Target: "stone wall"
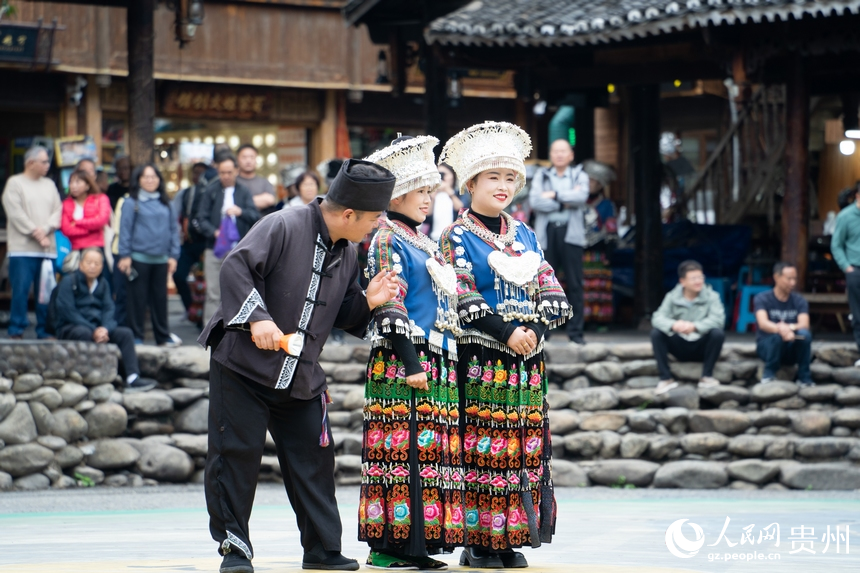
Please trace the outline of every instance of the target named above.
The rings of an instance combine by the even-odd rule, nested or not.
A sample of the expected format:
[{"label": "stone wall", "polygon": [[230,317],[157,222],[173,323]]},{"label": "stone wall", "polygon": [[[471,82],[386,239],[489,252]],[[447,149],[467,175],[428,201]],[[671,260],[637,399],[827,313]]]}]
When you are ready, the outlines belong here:
[{"label": "stone wall", "polygon": [[814,345],[813,373],[817,386],[802,389],[793,383],[793,368],[781,371],[776,382],[760,385],[762,363],[756,357],[754,344],[726,344],[714,374],[724,385],[698,390],[696,383],[701,373],[701,364],[673,362],[670,368],[681,386],[656,398],[657,369],[649,343],[611,346],[596,343],[583,347],[555,346],[549,347],[547,365],[552,387],[548,395],[554,455],[554,478],[556,485],[577,486],[597,485],[623,487],[775,489],[860,489],[860,369],[852,366],[859,356],[854,345]]},{"label": "stone wall", "polygon": [[[789,382],[757,385],[761,362],[755,358],[754,345],[727,344],[714,375],[726,384],[718,388],[697,390],[700,364],[672,363],[676,378],[690,382],[655,399],[656,367],[649,344],[587,345],[549,344],[546,352],[556,485],[630,487],[860,489],[860,372],[852,366],[858,355],[853,345],[816,345],[813,374],[819,385],[802,389]],[[160,388],[143,394],[122,394],[115,389],[118,352],[114,347],[86,343],[0,342],[0,490],[58,488],[87,485],[136,486],[166,482],[201,482],[207,446],[208,352],[192,346],[169,350],[138,346],[143,375],[158,379]],[[337,481],[341,484],[359,484],[364,374],[368,350],[366,346],[327,346],[320,361],[328,376],[332,399],[329,414],[337,457]],[[268,437],[259,479],[279,481],[280,471],[272,438]]]}]

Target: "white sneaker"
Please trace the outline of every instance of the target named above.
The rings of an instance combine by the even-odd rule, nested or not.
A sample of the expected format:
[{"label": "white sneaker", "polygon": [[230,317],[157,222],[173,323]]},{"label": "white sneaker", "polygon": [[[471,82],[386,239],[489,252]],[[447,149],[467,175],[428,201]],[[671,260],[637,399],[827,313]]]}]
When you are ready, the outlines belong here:
[{"label": "white sneaker", "polygon": [[698,388],[708,388],[720,386],[720,381],[713,377],[703,377],[698,384]]},{"label": "white sneaker", "polygon": [[170,340],[160,345],[160,346],[168,348],[173,348],[181,346],[183,342],[179,336],[174,333],[170,333]]},{"label": "white sneaker", "polygon": [[673,389],[678,387],[678,383],[673,380],[661,380],[658,384],[655,390],[655,396],[663,394],[668,392]]}]

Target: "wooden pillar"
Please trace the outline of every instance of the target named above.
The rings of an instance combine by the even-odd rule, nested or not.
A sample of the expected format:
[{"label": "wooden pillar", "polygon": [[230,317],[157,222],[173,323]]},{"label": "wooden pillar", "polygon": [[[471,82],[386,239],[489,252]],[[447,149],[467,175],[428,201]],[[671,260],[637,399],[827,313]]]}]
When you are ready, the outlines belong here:
[{"label": "wooden pillar", "polygon": [[574,125],[576,136],[576,141],[575,150],[577,163],[581,162],[587,159],[595,159],[595,108],[591,106],[590,102],[585,106],[577,107],[575,112],[574,121]]},{"label": "wooden pillar", "polygon": [[805,291],[808,254],[808,220],[809,216],[808,183],[809,98],[809,90],[804,70],[803,60],[799,54],[794,54],[790,61],[786,89],[786,166],[785,191],[782,207],[782,259],[796,266],[798,275],[797,290]]},{"label": "wooden pillar", "polygon": [[324,96],[323,117],[318,127],[313,130],[312,138],[311,153],[309,165],[315,166],[324,161],[332,159],[337,157],[337,119],[338,115],[337,98],[337,92],[334,90],[326,90]]},{"label": "wooden pillar", "polygon": [[70,102],[68,98],[67,98],[63,108],[62,121],[63,136],[68,137],[78,135],[78,109],[76,105]]},{"label": "wooden pillar", "polygon": [[95,142],[96,152],[95,160],[97,164],[101,164],[102,156],[102,126],[101,93],[101,89],[96,83],[95,76],[89,76],[85,99],[86,103],[86,134],[91,136]]},{"label": "wooden pillar", "polygon": [[647,85],[630,88],[630,157],[632,165],[632,177],[635,196],[636,231],[635,254],[635,310],[637,315],[643,318],[651,315],[658,307],[664,294],[663,289],[662,227],[660,206],[661,164],[659,152],[660,123],[659,118],[659,85]]},{"label": "wooden pillar", "polygon": [[425,115],[427,119],[426,133],[438,138],[441,143],[436,150],[437,154],[441,152],[441,148],[448,139],[447,128],[447,110],[448,106],[447,93],[447,81],[446,70],[441,64],[439,55],[437,52],[438,46],[428,46],[424,44],[424,49],[426,65],[425,76]]},{"label": "wooden pillar", "polygon": [[[129,139],[129,154],[133,165],[139,165],[152,161],[153,157],[155,108],[155,82],[153,74],[154,58],[154,30],[153,23],[156,0],[138,0],[129,3],[127,11],[128,55]],[[170,36],[166,34],[162,41],[171,41]]]}]

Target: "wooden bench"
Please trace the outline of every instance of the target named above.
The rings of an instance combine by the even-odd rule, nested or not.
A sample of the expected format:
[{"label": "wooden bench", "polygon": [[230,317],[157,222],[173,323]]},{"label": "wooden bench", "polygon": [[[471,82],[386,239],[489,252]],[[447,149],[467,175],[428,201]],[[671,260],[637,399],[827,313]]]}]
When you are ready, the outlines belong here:
[{"label": "wooden bench", "polygon": [[835,316],[842,332],[847,332],[844,316],[848,315],[850,312],[847,293],[799,293],[805,298],[809,305],[810,314],[831,314]]}]

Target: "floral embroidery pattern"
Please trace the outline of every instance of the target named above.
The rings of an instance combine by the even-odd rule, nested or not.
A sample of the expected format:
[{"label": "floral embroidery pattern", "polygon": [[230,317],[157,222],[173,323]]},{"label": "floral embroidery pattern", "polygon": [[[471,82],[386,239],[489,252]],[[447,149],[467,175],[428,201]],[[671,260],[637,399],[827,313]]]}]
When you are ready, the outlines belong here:
[{"label": "floral embroidery pattern", "polygon": [[[459,394],[457,385],[456,362],[429,351],[426,346],[417,352],[422,368],[428,375],[428,391],[414,390],[406,384],[404,362],[390,350],[376,347],[368,363],[365,390],[363,462],[361,495],[359,506],[359,539],[379,548],[385,543],[396,548],[408,540],[416,519],[422,519],[426,544],[450,549],[465,542],[464,510],[462,500],[463,478],[459,430]],[[421,500],[421,506],[412,504],[415,499]]]},{"label": "floral embroidery pattern", "polygon": [[551,495],[550,450],[548,446],[548,424],[545,412],[546,372],[540,355],[526,360],[474,344],[461,359],[461,374],[464,378],[465,400],[463,443],[462,447],[464,466],[466,543],[492,550],[502,550],[531,544],[527,513],[523,506],[524,500],[532,505],[540,526],[540,520],[554,520],[553,515],[540,514],[542,495]]}]

